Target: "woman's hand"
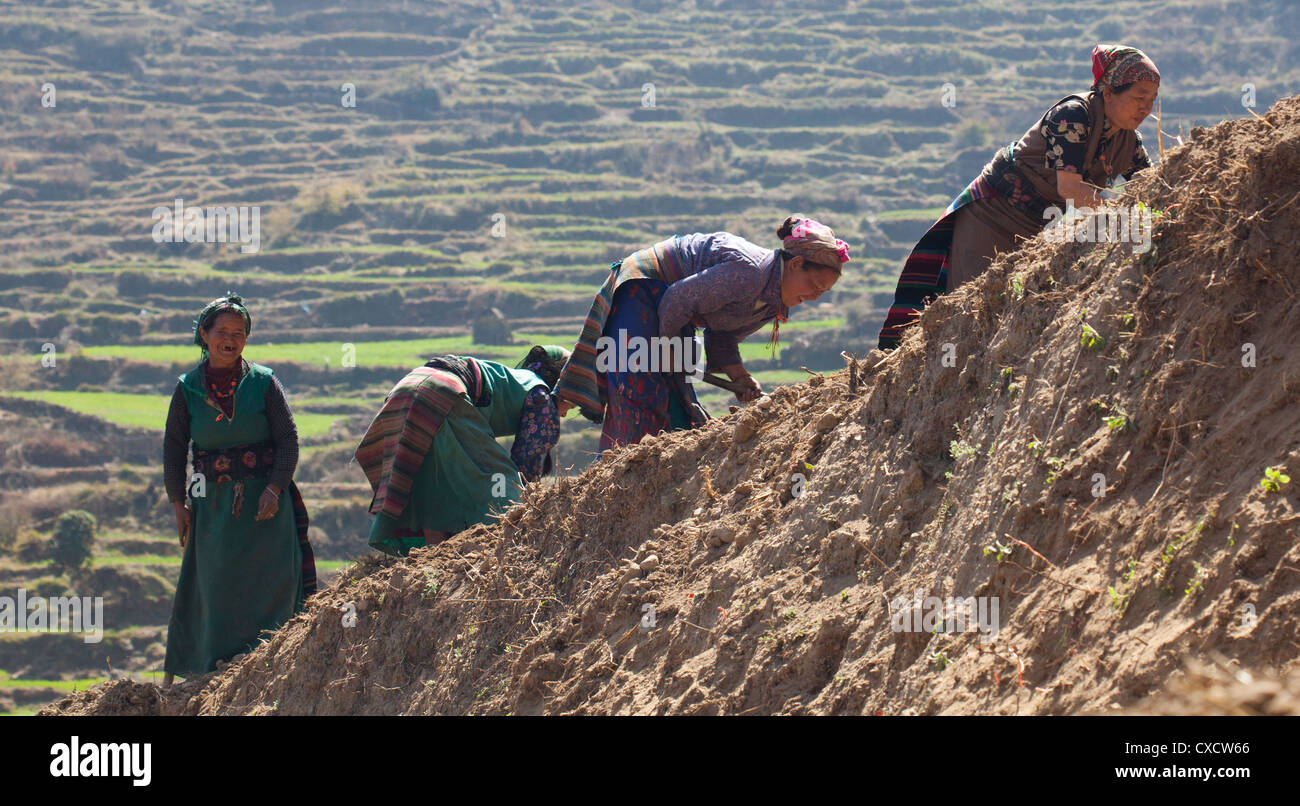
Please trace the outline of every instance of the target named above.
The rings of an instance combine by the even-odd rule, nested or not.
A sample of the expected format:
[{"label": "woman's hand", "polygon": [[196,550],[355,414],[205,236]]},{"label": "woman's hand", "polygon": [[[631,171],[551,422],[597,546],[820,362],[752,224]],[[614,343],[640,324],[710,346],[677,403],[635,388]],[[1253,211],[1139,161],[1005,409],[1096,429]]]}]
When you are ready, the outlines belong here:
[{"label": "woman's hand", "polygon": [[760,385],[752,375],[747,374],[735,380],[743,386],[742,390],[736,394],[737,398],[741,403],[746,404],[755,401],[763,395],[763,391]]},{"label": "woman's hand", "polygon": [[172,501],[176,522],[177,534],[182,546],[185,546],[191,525],[191,517],[188,509],[183,501]]},{"label": "woman's hand", "polygon": [[1094,187],[1085,182],[1079,174],[1071,171],[1056,171],[1057,189],[1062,198],[1072,201],[1076,208],[1081,207],[1097,208],[1102,204],[1102,199]]},{"label": "woman's hand", "polygon": [[741,363],[722,367],[723,371],[731,381],[742,386],[741,390],[735,393],[738,400],[742,403],[752,402],[763,395],[763,390],[759,384]]},{"label": "woman's hand", "polygon": [[278,498],[281,491],[273,485],[268,484],[264,489],[259,499],[258,506],[258,511],[255,520],[259,521],[269,519],[275,515],[278,510]]}]

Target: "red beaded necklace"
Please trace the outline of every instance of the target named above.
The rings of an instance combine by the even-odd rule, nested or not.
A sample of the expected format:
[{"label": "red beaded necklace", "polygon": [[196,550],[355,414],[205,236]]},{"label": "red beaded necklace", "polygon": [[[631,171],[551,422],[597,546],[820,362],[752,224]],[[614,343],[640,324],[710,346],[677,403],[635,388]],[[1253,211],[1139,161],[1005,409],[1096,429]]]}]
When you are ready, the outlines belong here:
[{"label": "red beaded necklace", "polygon": [[[207,384],[208,390],[222,411],[216,418],[216,422],[233,417],[233,398],[238,385],[238,366],[225,370],[215,369],[209,365],[207,369],[209,380]],[[229,377],[228,384],[225,380]]]}]

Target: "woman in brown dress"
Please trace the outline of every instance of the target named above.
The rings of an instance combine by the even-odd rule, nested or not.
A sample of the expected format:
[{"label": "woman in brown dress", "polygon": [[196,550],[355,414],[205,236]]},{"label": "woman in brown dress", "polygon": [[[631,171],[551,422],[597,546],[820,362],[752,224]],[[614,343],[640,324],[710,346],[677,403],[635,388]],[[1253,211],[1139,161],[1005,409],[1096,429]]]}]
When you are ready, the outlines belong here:
[{"label": "woman in brown dress", "polygon": [[1050,209],[1064,210],[1068,201],[1079,207],[1097,207],[1101,201],[1100,192],[1121,175],[1127,178],[1151,165],[1136,128],[1147,118],[1157,95],[1160,77],[1155,64],[1138,49],[1116,45],[1097,45],[1092,53],[1094,83],[1088,95],[1070,95],[1055,104],[1015,143],[999,151],[972,183],[956,198],[909,255],[900,276],[894,300],[880,334],[880,349],[896,348],[905,330],[932,299],[983,273],[997,253],[1014,249],[1018,240],[1032,238],[1054,217]]}]

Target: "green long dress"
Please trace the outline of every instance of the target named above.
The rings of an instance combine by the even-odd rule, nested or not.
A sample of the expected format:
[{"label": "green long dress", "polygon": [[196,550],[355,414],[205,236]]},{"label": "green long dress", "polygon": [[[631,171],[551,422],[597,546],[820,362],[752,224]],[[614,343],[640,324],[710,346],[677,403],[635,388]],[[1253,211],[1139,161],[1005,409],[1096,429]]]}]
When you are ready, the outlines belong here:
[{"label": "green long dress", "polygon": [[491,523],[491,517],[519,500],[521,480],[518,469],[496,437],[514,436],[528,391],[547,384],[530,370],[513,369],[492,361],[478,360],[484,383],[491,391],[491,405],[476,409],[466,395],[460,396],[440,426],[419,470],[413,475],[410,499],[397,519],[383,513],[374,514],[368,544],[388,554],[403,555],[426,544],[423,537],[403,534],[427,529],[455,533],[478,523]]},{"label": "green long dress", "polygon": [[[263,521],[254,520],[268,477],[246,479],[239,515],[233,513],[235,482],[206,479],[205,497],[195,497],[190,534],[184,553],[168,631],[164,670],[179,676],[214,671],[216,662],[255,648],[263,631],[277,629],[302,606],[302,556],[289,491],[281,491],[275,516]],[[219,411],[207,402],[202,364],[180,378],[190,416],[191,440],[199,450],[224,449],[264,442],[272,437],[265,411],[265,396],[272,377],[271,369],[251,363],[235,392],[232,418],[216,418]]]}]

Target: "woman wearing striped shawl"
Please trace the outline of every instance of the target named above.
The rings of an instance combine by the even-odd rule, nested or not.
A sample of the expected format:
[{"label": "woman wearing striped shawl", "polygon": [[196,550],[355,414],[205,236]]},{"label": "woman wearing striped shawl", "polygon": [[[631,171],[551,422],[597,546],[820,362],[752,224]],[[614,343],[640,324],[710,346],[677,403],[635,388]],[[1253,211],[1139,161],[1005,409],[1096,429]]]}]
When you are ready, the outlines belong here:
[{"label": "woman wearing striped shawl", "polygon": [[1055,104],[1015,143],[999,151],[972,183],[954,200],[908,256],[900,276],[894,300],[880,334],[880,349],[896,348],[907,326],[912,325],[928,302],[984,272],[996,254],[1014,249],[1018,240],[1032,238],[1053,218],[1052,209],[1063,213],[1068,201],[1079,207],[1097,207],[1102,203],[1099,192],[1121,175],[1127,178],[1151,165],[1136,128],[1148,117],[1157,94],[1160,77],[1154,63],[1136,48],[1098,45],[1092,52],[1094,85],[1087,95],[1070,95]]},{"label": "woman wearing striped shawl", "polygon": [[[521,481],[535,481],[551,470],[551,454],[560,433],[559,415],[551,393],[568,353],[557,346],[535,346],[516,368],[472,357],[440,356],[415,369],[393,387],[354,454],[372,488],[370,545],[388,554],[405,556],[411,549],[436,543],[476,523],[484,523],[519,499]],[[509,453],[497,441],[497,437],[515,436]]]},{"label": "woman wearing striped shawl", "polygon": [[703,327],[707,369],[719,369],[744,388],[736,397],[745,403],[760,397],[763,390],[742,364],[738,344],[768,321],[773,323],[773,343],[792,306],[818,298],[835,284],[849,255],[847,246],[826,226],[812,219],[789,217],[777,231],[783,248],[771,251],[727,232],[675,236],[612,264],[610,274],[594,300],[579,339],[557,385],[561,414],[576,406],[586,418],[603,425],[600,450],[638,442],[645,436],[668,430],[696,427],[708,419],[688,381],[689,366],[698,360],[694,353],[695,327]]},{"label": "woman wearing striped shawl", "polygon": [[[165,684],[174,676],[211,672],[218,664],[255,647],[263,631],[277,629],[303,606],[316,587],[314,559],[307,537],[308,514],[292,477],[298,459],[298,433],[283,388],[269,368],[243,360],[242,353],[252,320],[238,295],[230,294],[207,305],[195,320],[194,337],[204,359],[179,379],[170,404],[164,439],[165,486],[175,512],[178,533],[184,552],[167,634]],[[187,480],[185,464],[192,444],[195,476]],[[194,503],[186,507],[187,492]]]}]

